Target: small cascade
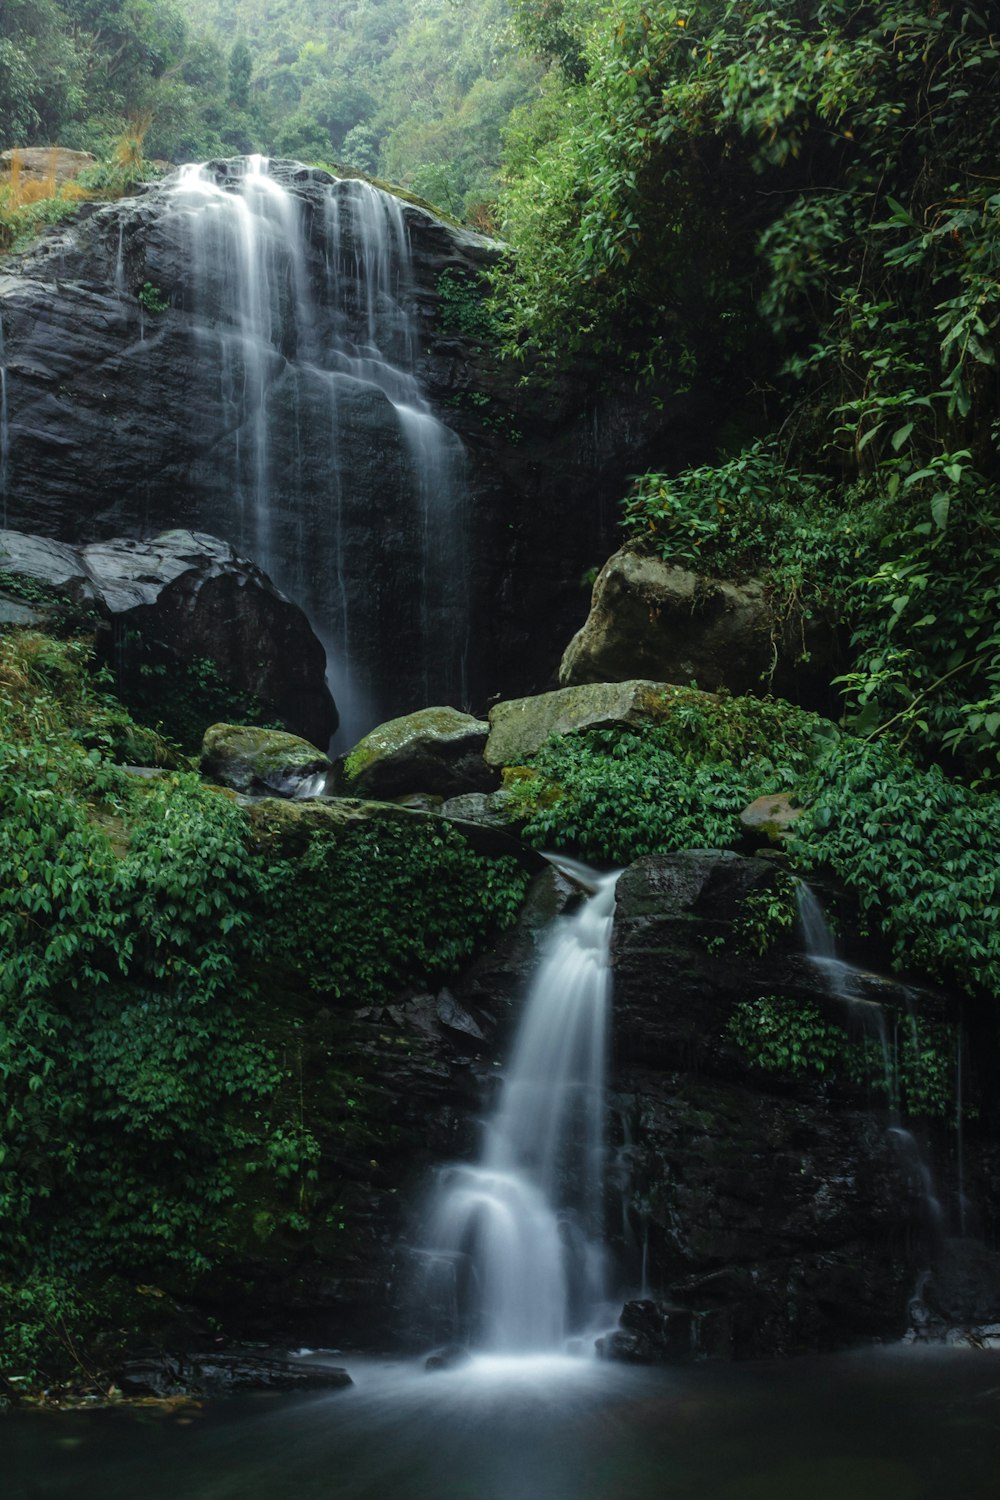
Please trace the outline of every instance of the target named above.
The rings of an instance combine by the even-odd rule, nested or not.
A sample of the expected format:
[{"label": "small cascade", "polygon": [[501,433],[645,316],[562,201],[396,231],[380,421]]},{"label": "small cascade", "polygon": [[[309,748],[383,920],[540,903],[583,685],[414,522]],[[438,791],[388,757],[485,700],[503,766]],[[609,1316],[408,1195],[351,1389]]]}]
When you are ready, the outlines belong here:
[{"label": "small cascade", "polygon": [[462,1336],[475,1347],[498,1353],[555,1352],[593,1319],[604,1297],[603,1196],[605,1157],[605,1078],[610,990],[609,950],[618,874],[584,873],[593,894],[576,912],[555,922],[529,993],[498,1107],[487,1125],[479,1164],[451,1167],[444,1172],[431,1217],[426,1249],[435,1267],[449,1267]]},{"label": "small cascade", "polygon": [[[183,168],[168,187],[163,232],[179,246],[189,273],[183,295],[204,409],[192,411],[193,426],[204,431],[205,457],[195,459],[185,478],[199,508],[197,524],[247,551],[305,610],[328,651],[331,686],[341,714],[341,741],[349,745],[381,718],[437,701],[464,704],[467,613],[462,503],[464,451],[458,438],[433,414],[416,373],[419,351],[409,236],[401,202],[366,183],[298,171],[311,191],[295,192],[295,174],[256,156]],[[407,684],[386,703],[379,699],[379,663],[394,662]]]},{"label": "small cascade", "polygon": [[127,291],[125,271],[124,241],[125,235],[125,223],[123,219],[119,223],[116,252],[113,275],[113,288],[120,297]]},{"label": "small cascade", "polygon": [[[944,1221],[944,1211],[924,1149],[911,1131],[902,1124],[900,1114],[899,1041],[895,1025],[891,1036],[883,1006],[866,996],[864,991],[872,976],[839,958],[829,925],[814,892],[803,880],[796,881],[797,904],[806,956],[823,974],[831,996],[847,1005],[859,1020],[865,1033],[877,1043],[882,1062],[883,1082],[890,1118],[888,1133],[900,1161],[913,1181],[918,1184],[928,1227],[934,1235],[940,1234]],[[913,1057],[919,1054],[916,1018],[910,1013]]]}]

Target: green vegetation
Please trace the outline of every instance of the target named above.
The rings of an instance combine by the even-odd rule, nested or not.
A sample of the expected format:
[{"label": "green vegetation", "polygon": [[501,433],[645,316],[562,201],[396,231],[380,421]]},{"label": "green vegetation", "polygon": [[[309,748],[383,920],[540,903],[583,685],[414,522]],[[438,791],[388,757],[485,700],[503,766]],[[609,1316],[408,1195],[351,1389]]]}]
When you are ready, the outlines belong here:
[{"label": "green vegetation", "polygon": [[819,716],[766,700],[746,698],[713,700],[705,695],[680,692],[667,722],[655,728],[592,730],[552,740],[534,758],[527,774],[518,768],[506,774],[505,783],[511,795],[507,808],[510,818],[525,822],[524,837],[538,847],[574,849],[585,859],[622,864],[646,854],[694,847],[727,848],[741,840],[738,814],[755,796],[790,789],[803,780],[815,758],[829,748],[837,730]]},{"label": "green vegetation", "polygon": [[514,921],[524,896],[528,875],[510,858],[488,859],[472,854],[464,838],[446,824],[417,822],[404,824],[381,821],[313,834],[304,855],[290,859],[272,859],[267,876],[267,899],[274,923],[268,962],[295,971],[312,989],[360,1003],[376,1001],[407,985],[438,982],[456,971],[490,933]]},{"label": "green vegetation", "polygon": [[804,868],[830,867],[854,894],[870,928],[888,935],[898,968],[929,974],[972,992],[1000,993],[1000,871],[995,855],[1000,824],[1000,792],[977,791],[947,777],[938,766],[923,770],[885,743],[867,743],[845,738],[819,766],[801,790],[808,804],[802,822],[796,826],[796,852]]},{"label": "green vegetation", "polygon": [[684,475],[642,477],[626,507],[627,528],[670,556],[710,569],[759,562],[787,578],[798,569],[851,629],[854,660],[845,682],[852,719],[866,733],[880,730],[927,759],[945,756],[964,773],[990,778],[1000,768],[1000,544],[995,339],[1000,316],[1000,206],[992,147],[1000,121],[996,40],[986,14],[964,5],[897,0],[888,5],[710,0],[699,3],[535,4],[525,0],[514,7],[521,34],[553,62],[544,91],[508,131],[508,182],[499,210],[501,230],[516,249],[515,273],[502,275],[498,291],[514,326],[510,347],[553,360],[598,352],[617,384],[633,375],[653,380],[660,396],[689,391],[718,403],[720,462]]},{"label": "green vegetation", "polygon": [[936,1116],[951,1121],[954,1113],[953,1079],[956,1039],[952,1027],[921,1019],[903,1020],[891,1048],[876,1036],[852,1037],[844,1027],[824,1018],[813,1006],[778,996],[766,996],[738,1005],[725,1033],[750,1061],[765,1071],[797,1079],[812,1076],[833,1080],[839,1079],[885,1097],[906,1116]]},{"label": "green vegetation", "polygon": [[120,770],[118,757],[171,760],[154,735],[136,725],[90,672],[89,645],[19,630],[0,636],[0,1076],[4,1084],[0,1176],[0,1304],[7,1318],[0,1368],[65,1374],[95,1305],[115,1327],[116,1277],[161,1279],[186,1293],[227,1264],[244,1243],[306,1232],[328,1216],[342,1185],[318,1179],[317,1119],[371,1150],[364,1077],[349,1045],[317,1045],[304,1028],[318,1004],[386,999],[403,983],[445,978],[493,930],[515,916],[527,877],[514,863],[477,857],[458,833],[378,827],[321,837],[297,861],[268,839],[255,839],[246,813],[231,796],[180,770],[142,781]]},{"label": "green vegetation", "polygon": [[[507,769],[508,816],[524,825],[524,838],[539,847],[575,849],[583,858],[623,865],[643,855],[695,847],[740,848],[745,836],[737,814],[753,799],[785,790],[804,807],[785,847],[794,870],[831,870],[856,902],[861,929],[885,935],[898,971],[927,975],[972,994],[1000,992],[1000,870],[993,855],[1000,826],[1000,793],[969,787],[936,767],[922,768],[887,743],[840,734],[827,720],[782,703],[748,698],[727,699],[680,692],[668,722],[653,728],[590,730],[551,740],[526,766]],[[744,918],[745,939],[760,952],[790,918],[789,904],[780,891]]]}]

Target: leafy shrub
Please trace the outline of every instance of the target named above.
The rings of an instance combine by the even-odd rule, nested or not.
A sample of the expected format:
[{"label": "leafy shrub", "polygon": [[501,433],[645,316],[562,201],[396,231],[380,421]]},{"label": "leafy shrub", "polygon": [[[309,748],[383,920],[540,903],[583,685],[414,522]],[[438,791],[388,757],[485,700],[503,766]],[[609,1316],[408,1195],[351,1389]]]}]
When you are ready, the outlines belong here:
[{"label": "leafy shrub", "polygon": [[976,791],[947,777],[938,766],[922,770],[887,744],[844,738],[820,764],[802,790],[808,807],[796,831],[795,856],[803,868],[829,867],[853,892],[869,928],[887,934],[898,969],[924,972],[973,991],[1000,992],[1000,871],[995,856],[1000,818],[1000,793]]},{"label": "leafy shrub", "polygon": [[846,1028],[824,1018],[814,1006],[779,996],[766,996],[738,1005],[724,1033],[752,1063],[766,1071],[800,1079],[811,1075],[838,1078],[877,1094],[909,1116],[936,1116],[951,1120],[954,1115],[953,1075],[956,1039],[952,1027],[915,1017],[902,1027],[891,1049],[875,1036],[852,1037]]},{"label": "leafy shrub", "polygon": [[509,771],[504,778],[512,797],[508,805],[511,818],[526,821],[524,837],[537,846],[573,848],[584,858],[623,864],[645,854],[694,847],[728,847],[740,840],[739,812],[755,797],[795,787],[817,755],[826,751],[837,730],[820,717],[777,702],[747,698],[728,699],[681,693],[666,723],[652,728],[592,730],[552,740],[531,760],[530,775]]},{"label": "leafy shrub", "polygon": [[[0,636],[0,1071],[3,1128],[0,1149],[0,1296],[9,1325],[5,1361],[44,1371],[57,1365],[87,1318],[74,1288],[105,1272],[170,1274],[190,1285],[255,1233],[308,1229],[316,1195],[319,1149],[298,1015],[283,1013],[289,998],[271,987],[280,961],[319,993],[371,997],[448,973],[492,928],[514,918],[527,879],[518,866],[475,857],[459,835],[415,823],[412,837],[381,826],[270,869],[251,841],[247,813],[230,797],[182,771],[145,781],[126,775],[111,759],[125,736],[142,733],[89,673],[89,644],[16,631]],[[348,1140],[365,1140],[366,1084],[347,1053],[323,1059],[321,1119],[337,1116]]]},{"label": "leafy shrub", "polygon": [[357,1004],[383,998],[410,983],[427,984],[454,972],[486,936],[514,920],[523,900],[529,876],[514,859],[475,855],[463,835],[446,825],[381,821],[313,834],[304,856],[271,863],[266,879],[270,958],[304,975],[310,987]]}]

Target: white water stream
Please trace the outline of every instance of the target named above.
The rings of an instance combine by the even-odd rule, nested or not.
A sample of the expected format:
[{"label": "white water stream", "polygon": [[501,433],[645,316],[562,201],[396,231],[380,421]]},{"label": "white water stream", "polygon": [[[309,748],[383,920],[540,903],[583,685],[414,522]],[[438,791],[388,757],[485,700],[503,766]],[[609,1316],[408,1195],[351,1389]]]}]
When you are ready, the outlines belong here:
[{"label": "white water stream", "polygon": [[[937,1234],[943,1225],[944,1211],[925,1151],[916,1137],[901,1121],[898,1044],[896,1037],[890,1038],[885,1012],[882,1005],[864,995],[865,982],[874,977],[838,957],[832,933],[821,906],[811,888],[802,880],[796,882],[796,897],[806,956],[823,973],[831,995],[848,1006],[853,1014],[860,1019],[863,1029],[877,1041],[881,1056],[885,1090],[890,1120],[887,1131],[901,1163],[914,1183],[918,1185],[929,1229]],[[911,1012],[909,1021],[914,1033],[913,1054],[917,1055],[916,1022]]]},{"label": "white water stream", "polygon": [[601,875],[573,869],[594,893],[580,908],[554,923],[531,987],[496,1112],[486,1125],[479,1163],[448,1168],[442,1175],[428,1234],[427,1251],[433,1262],[451,1268],[459,1333],[476,1348],[499,1353],[556,1352],[595,1318],[604,1296],[605,1266],[602,1233],[605,1150],[605,1078],[610,992],[609,948],[618,873]]},{"label": "white water stream", "polygon": [[[189,270],[191,326],[199,368],[218,371],[212,411],[191,413],[212,445],[188,477],[202,510],[198,522],[246,551],[305,609],[328,651],[330,683],[341,714],[341,742],[350,745],[391,707],[398,713],[434,701],[464,702],[467,613],[462,516],[463,445],[430,409],[417,374],[419,348],[408,228],[400,201],[360,180],[336,180],[321,185],[321,200],[298,193],[272,175],[267,158],[252,156],[233,163],[185,166],[167,189],[169,232],[179,241]],[[404,666],[415,702],[380,704],[374,680],[385,660]]]}]

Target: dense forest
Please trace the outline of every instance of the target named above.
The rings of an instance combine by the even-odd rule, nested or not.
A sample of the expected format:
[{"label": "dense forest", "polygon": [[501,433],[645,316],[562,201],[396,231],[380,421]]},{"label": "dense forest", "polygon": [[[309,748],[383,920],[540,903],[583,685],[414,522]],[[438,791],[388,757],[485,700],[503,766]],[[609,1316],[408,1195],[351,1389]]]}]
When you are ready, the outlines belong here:
[{"label": "dense forest", "polygon": [[545,65],[517,46],[505,0],[485,0],[471,15],[453,0],[433,0],[417,5],[369,3],[331,6],[309,0],[287,6],[169,0],[92,4],[87,0],[13,0],[0,20],[0,147],[41,143],[106,153],[122,132],[143,123],[147,157],[176,162],[251,151],[336,163],[392,179],[456,215],[489,218],[497,187],[501,131],[513,109],[535,94]]},{"label": "dense forest", "polygon": [[[262,151],[392,183],[502,242],[482,278],[443,285],[508,383],[538,402],[571,370],[658,410],[695,398],[703,420],[694,465],[640,464],[619,498],[622,546],[715,579],[761,580],[776,634],[819,620],[842,649],[834,690],[836,723],[760,696],[687,706],[672,726],[565,737],[505,769],[508,816],[526,842],[616,864],[675,849],[739,847],[736,814],[756,792],[791,792],[805,808],[793,868],[826,871],[896,971],[919,973],[978,1006],[1000,986],[1000,807],[1000,174],[1000,35],[991,8],[932,0],[695,0],[81,0],[4,0],[0,22],[0,148],[60,144],[98,157],[74,198],[25,203],[0,179],[0,244],[19,249],[34,227],[182,161]],[[360,1161],[382,1155],[361,1062],[348,1047],[311,1098],[296,1007],[350,993],[386,1005],[400,980],[443,979],[516,915],[528,879],[516,861],[489,863],[454,833],[437,839],[355,830],[335,886],[316,892],[339,833],[297,863],[285,830],[247,833],[242,811],[203,786],[180,747],[125,712],[79,642],[13,636],[1,659],[0,860],[14,875],[0,899],[0,938],[18,957],[0,981],[0,1063],[12,1104],[0,1174],[9,1276],[0,1270],[0,1297],[17,1312],[15,1351],[25,1368],[65,1373],[67,1349],[110,1318],[92,1283],[139,1262],[161,1279],[211,1277],[213,1246],[310,1233],[322,1129],[339,1132]],[[116,764],[138,759],[176,776],[136,788]],[[133,1291],[114,1306],[120,1332],[146,1316]],[[759,921],[792,926],[790,884]],[[322,1233],[335,1239],[350,1211],[325,1203]],[[373,866],[387,897],[373,910],[362,870]],[[412,908],[421,932],[398,933],[396,905]],[[89,1019],[76,1004],[83,990],[100,997]],[[170,309],[147,282],[150,317]]]}]

